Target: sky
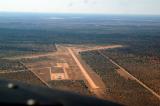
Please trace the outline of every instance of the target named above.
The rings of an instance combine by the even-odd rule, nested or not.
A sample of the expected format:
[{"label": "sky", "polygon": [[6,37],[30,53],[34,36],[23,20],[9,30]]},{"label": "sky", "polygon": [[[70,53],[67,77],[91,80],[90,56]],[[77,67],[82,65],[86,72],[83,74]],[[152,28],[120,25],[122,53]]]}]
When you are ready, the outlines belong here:
[{"label": "sky", "polygon": [[103,14],[142,14],[160,15],[160,0],[0,0],[0,11],[5,12],[5,11],[10,12],[38,12],[57,13],[78,13]]}]

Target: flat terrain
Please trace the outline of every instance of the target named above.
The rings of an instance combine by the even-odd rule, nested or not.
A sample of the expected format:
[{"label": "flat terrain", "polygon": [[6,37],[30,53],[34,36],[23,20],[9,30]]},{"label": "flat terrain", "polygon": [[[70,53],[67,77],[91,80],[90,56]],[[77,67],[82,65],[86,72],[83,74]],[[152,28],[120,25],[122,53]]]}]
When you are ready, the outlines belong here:
[{"label": "flat terrain", "polygon": [[[58,44],[56,47],[57,51],[46,53],[37,54],[20,56],[16,56],[2,59],[6,61],[3,66],[1,62],[1,68],[0,77],[5,78],[22,81],[27,83],[40,85],[42,86],[46,86],[50,88],[54,88],[78,93],[84,95],[96,96],[97,97],[115,102],[126,105],[131,105],[135,106],[140,105],[158,105],[160,100],[158,89],[154,86],[150,85],[144,81],[142,76],[137,77],[137,74],[132,73],[132,71],[128,69],[124,66],[119,64],[118,57],[112,57],[115,56],[108,51],[115,50],[121,48],[125,48],[121,45],[91,45],[77,45]],[[52,72],[52,67],[60,67],[63,69],[63,73],[65,77],[61,79],[53,78],[51,77],[53,73]],[[57,74],[59,73],[54,73]]]},{"label": "flat terrain", "polygon": [[[92,77],[90,76],[94,73],[90,74],[92,73],[88,73],[88,72],[81,63],[78,58],[75,54],[71,48],[68,48],[68,50],[71,55],[77,64],[81,71],[81,72],[85,78],[86,82],[87,82],[88,86],[92,92],[95,92],[93,93],[97,95],[97,97],[104,98],[103,94],[104,90],[103,92],[104,86],[100,83],[103,83],[100,78],[99,80],[97,77]],[[99,83],[96,83],[97,82]]]},{"label": "flat terrain", "polygon": [[[63,80],[74,81],[80,80],[84,81],[88,89],[88,92],[92,92],[93,93],[92,94],[104,99],[105,97],[104,91],[105,87],[100,77],[90,69],[90,67],[86,65],[79,55],[79,49],[84,50],[83,45],[56,45],[57,49],[57,52],[50,53],[49,55],[41,55],[40,58],[37,54],[37,56],[32,56],[28,58],[27,58],[28,56],[12,58],[10,58],[11,60],[14,59],[22,59],[27,68],[33,72],[37,77],[49,87],[52,88],[53,86],[50,82],[54,83],[54,80],[51,79],[51,73],[50,71],[51,67],[56,66],[58,65],[56,64],[64,64],[64,63],[68,65],[68,68],[63,72],[67,74],[67,78]],[[87,47],[90,48],[85,50],[90,50],[95,49],[93,45]],[[41,62],[41,58],[47,58],[45,59],[47,60],[42,60]],[[113,46],[113,48],[118,47],[120,46]],[[38,60],[36,59],[40,59],[39,61],[35,61],[33,60]],[[57,81],[56,78],[55,81]],[[57,87],[55,86],[54,86],[55,88]],[[90,94],[91,94],[91,93],[87,93]],[[111,48],[110,46],[109,48]],[[77,82],[73,82],[75,83]],[[78,90],[77,92],[79,92]],[[84,94],[86,94],[85,92]]]},{"label": "flat terrain", "polygon": [[105,58],[107,59],[113,64],[119,68],[119,71],[118,71],[120,75],[125,76],[123,77],[127,77],[131,80],[134,80],[142,86],[151,93],[155,96],[160,100],[160,95],[153,90],[141,81],[135,77],[126,70],[121,66],[111,59],[105,55],[100,51],[98,51],[100,55],[101,55]]},{"label": "flat terrain", "polygon": [[160,95],[160,91],[159,89],[160,87],[158,83],[160,82],[160,77],[159,79],[160,74],[159,72],[160,68],[158,56],[156,56],[138,55],[134,53],[129,52],[125,52],[125,47],[123,51],[123,49],[111,50],[105,51],[101,51],[104,55],[111,59],[121,66],[131,74],[141,81],[150,88],[154,91],[159,95]]},{"label": "flat terrain", "polygon": [[93,71],[95,71],[102,79],[106,86],[106,95],[108,95],[110,100],[126,105],[139,106],[143,105],[148,106],[154,105],[156,106],[160,104],[160,99],[157,90],[153,89],[152,86],[148,86],[146,82],[145,84],[142,79],[143,77],[143,75],[138,77],[139,78],[133,77],[136,75],[128,73],[128,71],[131,72],[131,71],[125,69],[117,63],[108,57],[105,52],[109,51],[107,50],[98,50],[93,50],[95,51],[83,52],[81,54],[82,57],[91,68],[92,66]]},{"label": "flat terrain", "polygon": [[13,80],[20,81],[24,83],[27,83],[32,85],[32,84],[40,86],[45,86],[45,84],[38,79],[35,75],[22,64],[21,63],[21,62],[14,60],[10,61],[12,60],[1,60],[0,58],[0,78],[9,80]]},{"label": "flat terrain", "polygon": [[[66,81],[65,83],[67,83],[72,82],[74,86],[77,82],[78,81],[83,81],[85,85],[84,85],[80,86],[83,87],[80,89],[84,89],[84,87],[82,86],[86,86],[86,88],[88,91],[88,93],[84,92],[82,92],[84,90],[79,91],[73,90],[73,91],[77,92],[81,92],[82,95],[83,94],[96,95],[96,96],[104,99],[107,95],[105,95],[105,85],[102,80],[81,58],[79,54],[79,52],[83,52],[84,50],[89,51],[98,49],[102,49],[117,48],[121,47],[121,45],[117,45],[109,46],[111,45],[106,46],[88,45],[64,45],[60,44],[62,45],[56,45],[57,51],[55,52],[43,54],[38,54],[19,56],[6,58],[4,58],[9,60],[7,61],[21,61],[21,62],[26,68],[32,72],[32,74],[36,76],[42,83],[51,88],[55,87],[55,88],[61,89],[66,88],[66,90],[68,90],[72,91],[73,88],[77,86],[75,86],[61,87],[60,88],[58,84],[62,85],[63,81]],[[67,68],[65,68],[64,73],[66,77],[65,78],[61,80],[53,79],[51,77],[52,73],[51,72],[51,68],[59,66],[63,68],[63,64],[67,65]],[[54,86],[55,85],[54,82],[58,85]],[[58,81],[60,82],[58,83],[56,83]],[[62,83],[60,83],[61,82],[62,80]]]}]

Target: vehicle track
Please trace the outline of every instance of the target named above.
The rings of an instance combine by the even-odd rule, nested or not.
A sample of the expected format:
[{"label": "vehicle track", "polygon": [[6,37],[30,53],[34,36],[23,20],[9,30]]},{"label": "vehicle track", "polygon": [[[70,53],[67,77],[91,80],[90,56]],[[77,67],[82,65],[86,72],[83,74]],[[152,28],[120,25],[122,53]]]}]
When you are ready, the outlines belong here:
[{"label": "vehicle track", "polygon": [[100,50],[97,50],[100,55],[101,55],[108,60],[113,64],[117,66],[119,68],[125,73],[127,74],[125,75],[127,75],[138,83],[151,93],[155,96],[160,100],[160,95],[159,95],[154,91],[146,85],[141,81],[128,72],[128,71],[121,66],[110,58],[102,53]]},{"label": "vehicle track", "polygon": [[0,74],[4,74],[15,73],[22,72],[26,72],[28,70],[18,70],[16,71],[4,71],[0,72]]},{"label": "vehicle track", "polygon": [[21,62],[22,65],[26,68],[32,73],[43,83],[49,88],[51,88],[51,86],[45,81],[40,77],[39,78],[39,74],[38,76],[33,70],[30,70],[32,69],[28,67],[23,63]]}]

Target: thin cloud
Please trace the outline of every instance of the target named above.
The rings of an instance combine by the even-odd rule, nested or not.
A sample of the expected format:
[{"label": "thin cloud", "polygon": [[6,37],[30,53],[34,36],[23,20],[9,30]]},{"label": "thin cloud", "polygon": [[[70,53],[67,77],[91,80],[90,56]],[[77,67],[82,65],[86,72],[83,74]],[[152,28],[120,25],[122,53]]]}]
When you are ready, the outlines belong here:
[{"label": "thin cloud", "polygon": [[83,4],[86,4],[90,1],[87,0],[82,1],[85,3]]}]

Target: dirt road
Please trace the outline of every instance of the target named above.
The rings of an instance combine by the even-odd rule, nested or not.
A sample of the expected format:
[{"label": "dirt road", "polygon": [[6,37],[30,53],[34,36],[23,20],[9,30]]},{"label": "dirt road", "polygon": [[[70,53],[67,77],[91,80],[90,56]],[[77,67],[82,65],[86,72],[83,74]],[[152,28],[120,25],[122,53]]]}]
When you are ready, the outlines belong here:
[{"label": "dirt road", "polygon": [[84,68],[77,58],[73,52],[71,48],[67,48],[69,52],[77,64],[85,78],[90,85],[92,89],[96,89],[99,88],[93,81]]},{"label": "dirt road", "polygon": [[28,70],[17,70],[15,71],[0,71],[0,74],[4,74],[15,73],[24,72]]},{"label": "dirt road", "polygon": [[82,50],[78,51],[81,52],[85,52],[89,51],[100,50],[109,49],[120,48],[124,46],[122,45],[109,45],[107,46],[98,46],[92,47]]},{"label": "dirt road", "polygon": [[105,58],[110,61],[110,62],[118,67],[119,67],[120,70],[124,72],[122,73],[125,73],[130,79],[131,77],[133,81],[134,80],[142,86],[151,93],[155,96],[160,100],[160,95],[159,95],[154,91],[142,82],[131,74],[121,66],[107,56],[103,54],[100,50],[98,50],[99,54],[100,54]]},{"label": "dirt road", "polygon": [[12,57],[2,58],[4,59],[13,60],[26,59],[40,58],[42,57],[53,56],[55,54],[51,53],[48,53],[44,54],[38,54],[30,55],[22,56]]}]

